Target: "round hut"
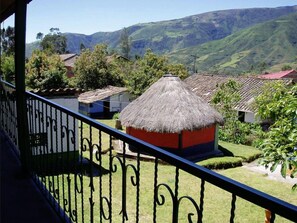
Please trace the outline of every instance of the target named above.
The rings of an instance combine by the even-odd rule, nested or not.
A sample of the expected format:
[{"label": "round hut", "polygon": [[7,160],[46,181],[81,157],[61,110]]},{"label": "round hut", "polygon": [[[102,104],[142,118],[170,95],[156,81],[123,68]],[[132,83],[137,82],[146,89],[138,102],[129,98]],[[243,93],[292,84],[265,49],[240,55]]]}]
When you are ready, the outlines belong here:
[{"label": "round hut", "polygon": [[190,160],[197,160],[203,157],[214,155],[220,153],[218,149],[218,141],[217,137],[218,131],[218,124],[223,124],[223,119],[221,115],[207,103],[194,93],[190,89],[179,77],[168,74],[163,76],[139,97],[128,105],[120,114],[120,119],[122,123],[126,128],[127,133],[142,140],[172,152]]}]

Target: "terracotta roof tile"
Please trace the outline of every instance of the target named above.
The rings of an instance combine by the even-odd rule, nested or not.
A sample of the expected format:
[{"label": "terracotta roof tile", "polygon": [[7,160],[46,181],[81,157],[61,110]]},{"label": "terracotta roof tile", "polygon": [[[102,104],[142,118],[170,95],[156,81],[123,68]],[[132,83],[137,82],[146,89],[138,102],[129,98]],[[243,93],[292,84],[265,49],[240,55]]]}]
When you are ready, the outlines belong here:
[{"label": "terracotta roof tile", "polygon": [[[266,83],[277,80],[266,79],[262,79],[255,77],[236,77],[232,76],[212,75],[205,75],[195,74],[184,80],[192,89],[197,95],[201,97],[205,100],[209,102],[214,94],[218,89],[219,85],[231,79],[237,81],[241,86],[239,92],[242,99],[236,104],[235,109],[241,111],[254,112],[255,109],[253,108],[252,103],[255,99],[261,92],[263,87]],[[281,79],[278,81],[282,81],[286,84],[292,83],[292,79]]]}]

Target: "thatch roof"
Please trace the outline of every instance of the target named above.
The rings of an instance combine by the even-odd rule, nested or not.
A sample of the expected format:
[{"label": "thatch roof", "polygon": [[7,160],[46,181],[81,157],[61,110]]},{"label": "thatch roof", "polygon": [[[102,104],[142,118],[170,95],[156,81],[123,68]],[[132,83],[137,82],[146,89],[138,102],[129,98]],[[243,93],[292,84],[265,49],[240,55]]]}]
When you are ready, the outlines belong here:
[{"label": "thatch roof", "polygon": [[117,94],[127,91],[127,89],[123,87],[107,86],[107,87],[102,89],[98,89],[86,92],[79,95],[78,100],[80,102],[88,104],[97,101],[104,99]]},{"label": "thatch roof", "polygon": [[194,130],[206,127],[216,123],[223,124],[223,119],[220,114],[193,92],[190,89],[180,78],[170,75],[166,75],[155,83],[142,95],[131,103],[121,112],[120,117],[122,124],[128,127],[133,127],[139,129],[143,129],[150,132],[160,132],[179,133],[183,130]]}]

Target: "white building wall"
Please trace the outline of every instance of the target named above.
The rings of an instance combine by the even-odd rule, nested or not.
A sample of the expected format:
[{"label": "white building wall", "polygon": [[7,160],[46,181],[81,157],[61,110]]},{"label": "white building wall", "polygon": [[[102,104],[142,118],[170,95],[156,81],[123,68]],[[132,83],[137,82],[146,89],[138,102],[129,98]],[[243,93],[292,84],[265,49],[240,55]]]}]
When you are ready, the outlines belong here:
[{"label": "white building wall", "polygon": [[121,112],[130,102],[131,95],[127,92],[124,92],[119,94],[111,96],[110,99],[110,112]]},{"label": "white building wall", "polygon": [[63,97],[53,98],[45,97],[48,99],[53,102],[54,102],[71,110],[75,112],[78,112],[79,106],[77,97]]},{"label": "white building wall", "polygon": [[[40,104],[29,103],[33,105],[32,109],[35,111],[30,113],[32,117],[30,119],[35,120],[29,123],[30,134],[34,136],[35,135],[44,135],[46,143],[40,146],[36,146],[32,148],[33,155],[47,154],[56,153],[60,153],[69,151],[73,151],[77,150],[78,146],[78,120],[73,118],[70,114],[68,117],[65,113],[50,107],[44,104]],[[47,97],[47,99],[51,101],[67,108],[73,111],[78,112],[78,102],[77,97],[67,97],[51,98]]]},{"label": "white building wall", "polygon": [[255,123],[256,119],[255,118],[255,114],[251,112],[245,112],[244,122],[251,123]]}]

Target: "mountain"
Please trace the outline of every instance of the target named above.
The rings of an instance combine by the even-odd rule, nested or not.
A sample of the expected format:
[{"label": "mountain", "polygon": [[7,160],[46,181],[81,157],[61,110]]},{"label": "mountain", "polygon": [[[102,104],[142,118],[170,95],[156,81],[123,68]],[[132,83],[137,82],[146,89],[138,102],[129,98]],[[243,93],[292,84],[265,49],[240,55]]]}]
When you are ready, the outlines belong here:
[{"label": "mountain", "polygon": [[[297,12],[297,6],[287,6],[289,7],[267,8],[235,9],[211,12],[190,16],[184,18],[166,21],[139,24],[128,27],[128,32],[132,40],[131,53],[133,55],[137,54],[142,55],[147,48],[151,48],[155,53],[159,53],[161,54],[188,47],[194,46],[211,41],[221,39],[231,34],[256,24],[271,20],[290,13]],[[91,35],[76,34],[70,33],[65,33],[67,38],[68,48],[70,52],[78,53],[80,49],[80,44],[82,43],[88,48],[92,48],[99,43],[107,43],[111,49],[119,50],[121,30],[113,32],[98,32]]]},{"label": "mountain", "polygon": [[[257,55],[258,50],[253,50],[251,55],[248,50],[253,47],[254,41],[250,41],[247,37],[254,38],[248,29],[252,27],[281,17],[287,15],[293,14],[297,12],[297,6],[284,6],[286,7],[268,8],[234,9],[210,12],[186,17],[179,19],[164,21],[139,24],[127,27],[131,40],[131,55],[143,55],[147,48],[151,48],[155,53],[168,55],[172,61],[181,62],[185,63],[190,68],[193,63],[193,56],[200,56],[197,60],[197,68],[203,70],[207,70],[211,67],[218,66],[214,68],[228,68],[230,70],[236,70],[243,63],[253,62],[259,59],[261,60],[269,54],[261,55]],[[68,51],[72,53],[79,53],[81,44],[88,48],[93,48],[96,44],[103,43],[108,44],[110,50],[120,51],[120,37],[122,30],[118,30],[113,32],[98,32],[91,35],[78,34],[74,33],[63,33],[67,38]],[[245,36],[238,37],[238,41],[244,37],[245,41],[245,49],[237,52],[235,48],[241,49],[244,47],[231,44],[229,37],[234,35],[232,38],[239,36],[241,32],[245,32]],[[32,51],[38,46],[38,42],[27,44],[26,56],[28,57]],[[217,45],[230,43],[230,50],[224,51],[224,53],[212,50],[222,49]],[[277,58],[273,58],[272,61],[267,61],[268,65],[276,63]],[[236,62],[248,54],[247,61]],[[268,49],[272,47],[266,41]],[[269,32],[274,30],[267,28]],[[231,69],[229,65],[227,61],[230,61]],[[224,41],[216,43],[217,40]],[[258,41],[262,37],[257,37]],[[250,57],[254,54],[254,58]],[[234,65],[236,69],[232,69]],[[228,59],[230,56],[232,60]]]},{"label": "mountain", "polygon": [[194,57],[198,58],[195,63],[196,70],[203,71],[217,70],[221,72],[234,73],[250,69],[252,65],[255,67],[264,62],[269,67],[276,65],[276,64],[289,63],[296,61],[297,55],[297,13],[293,13],[288,16],[281,17],[277,19],[259,24],[235,33],[223,39],[175,51],[168,54],[169,59],[172,61],[186,64],[191,70],[194,65]]}]

